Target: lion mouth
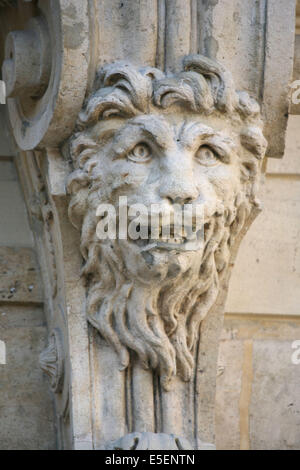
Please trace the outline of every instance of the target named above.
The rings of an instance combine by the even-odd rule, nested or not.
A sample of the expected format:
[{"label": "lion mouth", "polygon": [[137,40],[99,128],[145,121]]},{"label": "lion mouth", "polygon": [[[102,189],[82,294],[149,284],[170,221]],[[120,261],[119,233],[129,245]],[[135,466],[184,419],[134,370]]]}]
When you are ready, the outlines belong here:
[{"label": "lion mouth", "polygon": [[159,229],[159,232],[154,239],[149,229],[148,234],[148,238],[144,239],[140,238],[134,241],[141,249],[141,251],[147,251],[155,249],[170,251],[178,251],[182,252],[191,251],[198,251],[203,247],[204,241],[203,233],[203,229],[199,230],[196,233],[193,226],[189,228],[184,235],[182,234],[178,235],[175,230],[173,225],[166,227],[161,226]]},{"label": "lion mouth", "polygon": [[201,240],[186,240],[182,242],[175,241],[171,239],[172,240],[168,240],[165,242],[157,242],[155,248],[163,250],[167,250],[171,251],[172,250],[185,252],[188,251],[198,251],[202,248],[203,244]]}]

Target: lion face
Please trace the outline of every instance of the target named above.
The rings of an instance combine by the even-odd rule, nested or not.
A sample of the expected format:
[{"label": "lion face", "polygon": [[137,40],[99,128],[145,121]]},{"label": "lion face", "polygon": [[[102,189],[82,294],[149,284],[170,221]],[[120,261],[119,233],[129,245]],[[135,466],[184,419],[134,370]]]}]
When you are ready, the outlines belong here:
[{"label": "lion face", "polygon": [[[198,116],[190,116],[185,119],[182,115],[176,117],[163,113],[139,116],[124,122],[116,118],[96,125],[90,130],[89,137],[100,146],[91,160],[90,180],[97,193],[91,191],[89,199],[89,209],[94,211],[99,203],[109,203],[118,208],[120,197],[126,196],[129,207],[135,204],[142,204],[150,209],[153,204],[162,215],[160,223],[160,235],[156,241],[152,240],[150,232],[146,239],[129,240],[120,240],[119,245],[124,257],[127,270],[137,280],[160,282],[180,271],[200,267],[205,245],[201,235],[197,241],[183,236],[177,237],[172,232],[169,239],[162,238],[164,215],[172,214],[175,205],[183,208],[186,204],[201,207],[203,211],[203,227],[207,235],[213,219],[225,216],[230,217],[235,210],[235,201],[242,188],[241,179],[241,160],[239,154],[242,150],[236,139],[232,138],[228,131],[221,130],[223,123],[215,119],[214,126]],[[171,262],[173,269],[168,269]],[[144,220],[146,228],[148,220]],[[165,223],[169,223],[168,216]]]},{"label": "lion face", "polygon": [[[101,71],[95,84],[95,92],[88,99],[78,121],[78,131],[71,140],[70,150],[74,167],[68,186],[71,197],[69,209],[70,220],[81,232],[81,251],[85,262],[82,273],[86,280],[87,290],[87,316],[89,321],[114,348],[118,354],[123,368],[128,366],[132,350],[137,355],[145,368],[158,370],[163,386],[167,388],[173,375],[178,374],[184,381],[191,378],[194,365],[195,344],[198,337],[200,323],[212,307],[218,295],[220,279],[226,270],[235,241],[258,204],[256,197],[261,164],[267,145],[262,133],[258,104],[245,93],[238,93],[234,90],[230,75],[218,64],[201,56],[191,56],[184,61],[184,72],[173,76],[166,76],[156,69],[139,69],[126,64],[112,64]],[[131,221],[141,233],[146,228],[146,236],[135,239],[100,240],[96,232],[97,220],[96,213],[100,204],[112,204],[118,212],[120,201],[124,196],[128,207],[139,204],[150,209],[154,204],[159,215],[158,233],[156,239],[149,232],[149,216]],[[202,223],[198,231],[189,237],[184,231],[179,234],[172,224],[176,208],[184,208],[186,204],[202,210]],[[188,228],[189,235],[193,232],[194,221],[193,217]],[[171,233],[166,238],[164,230],[168,224]]]}]

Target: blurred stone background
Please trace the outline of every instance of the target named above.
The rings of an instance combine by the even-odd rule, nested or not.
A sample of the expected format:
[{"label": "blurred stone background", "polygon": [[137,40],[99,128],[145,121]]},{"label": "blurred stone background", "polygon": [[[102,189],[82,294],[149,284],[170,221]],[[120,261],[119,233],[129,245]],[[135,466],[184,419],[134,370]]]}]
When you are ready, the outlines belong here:
[{"label": "blurred stone background", "polygon": [[288,130],[285,157],[281,160],[269,159],[267,163],[267,172],[261,198],[265,208],[253,224],[242,243],[232,275],[226,307],[225,323],[220,345],[217,393],[216,432],[218,449],[300,449],[300,365],[294,365],[291,359],[293,341],[300,340],[300,131],[300,116],[290,116]]},{"label": "blurred stone background", "polygon": [[34,247],[33,237],[30,230],[23,196],[13,158],[13,151],[9,144],[4,126],[3,112],[4,106],[0,104],[0,340],[6,343],[6,365],[0,365],[0,450],[51,450],[56,448],[56,434],[53,403],[49,385],[39,366],[39,354],[47,346],[47,327],[43,309],[43,295],[40,270]]}]

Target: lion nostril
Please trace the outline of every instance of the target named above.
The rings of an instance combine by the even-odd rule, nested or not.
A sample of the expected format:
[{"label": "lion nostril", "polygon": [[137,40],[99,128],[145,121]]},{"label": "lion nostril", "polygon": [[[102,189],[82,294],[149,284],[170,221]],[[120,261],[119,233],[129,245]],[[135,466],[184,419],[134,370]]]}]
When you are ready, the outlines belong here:
[{"label": "lion nostril", "polygon": [[191,197],[183,197],[177,196],[175,197],[165,196],[165,199],[171,204],[177,204],[181,205],[188,204],[192,203],[194,199]]},{"label": "lion nostril", "polygon": [[186,204],[190,204],[193,200],[193,198],[191,197],[182,197],[178,196],[180,197],[176,197],[173,202],[179,204],[183,205]]},{"label": "lion nostril", "polygon": [[172,184],[161,185],[160,190],[160,196],[171,204],[178,204],[182,205],[191,203],[198,198],[198,192],[196,188],[193,184],[184,184],[179,181],[173,181],[172,179]]}]

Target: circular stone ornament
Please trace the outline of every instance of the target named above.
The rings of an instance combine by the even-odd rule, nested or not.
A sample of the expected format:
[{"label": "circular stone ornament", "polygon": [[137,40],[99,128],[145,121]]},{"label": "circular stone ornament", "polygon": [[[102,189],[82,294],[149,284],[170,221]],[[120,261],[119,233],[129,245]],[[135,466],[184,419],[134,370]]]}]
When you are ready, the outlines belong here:
[{"label": "circular stone ornament", "polygon": [[23,31],[13,31],[7,35],[5,49],[5,58],[2,69],[3,77],[6,84],[8,112],[13,133],[18,146],[21,150],[30,150],[41,147],[56,147],[71,134],[84,99],[87,84],[88,68],[88,34],[89,28],[87,0],[76,0],[71,3],[67,0],[45,0],[38,3],[39,9],[39,16],[32,18]]}]

